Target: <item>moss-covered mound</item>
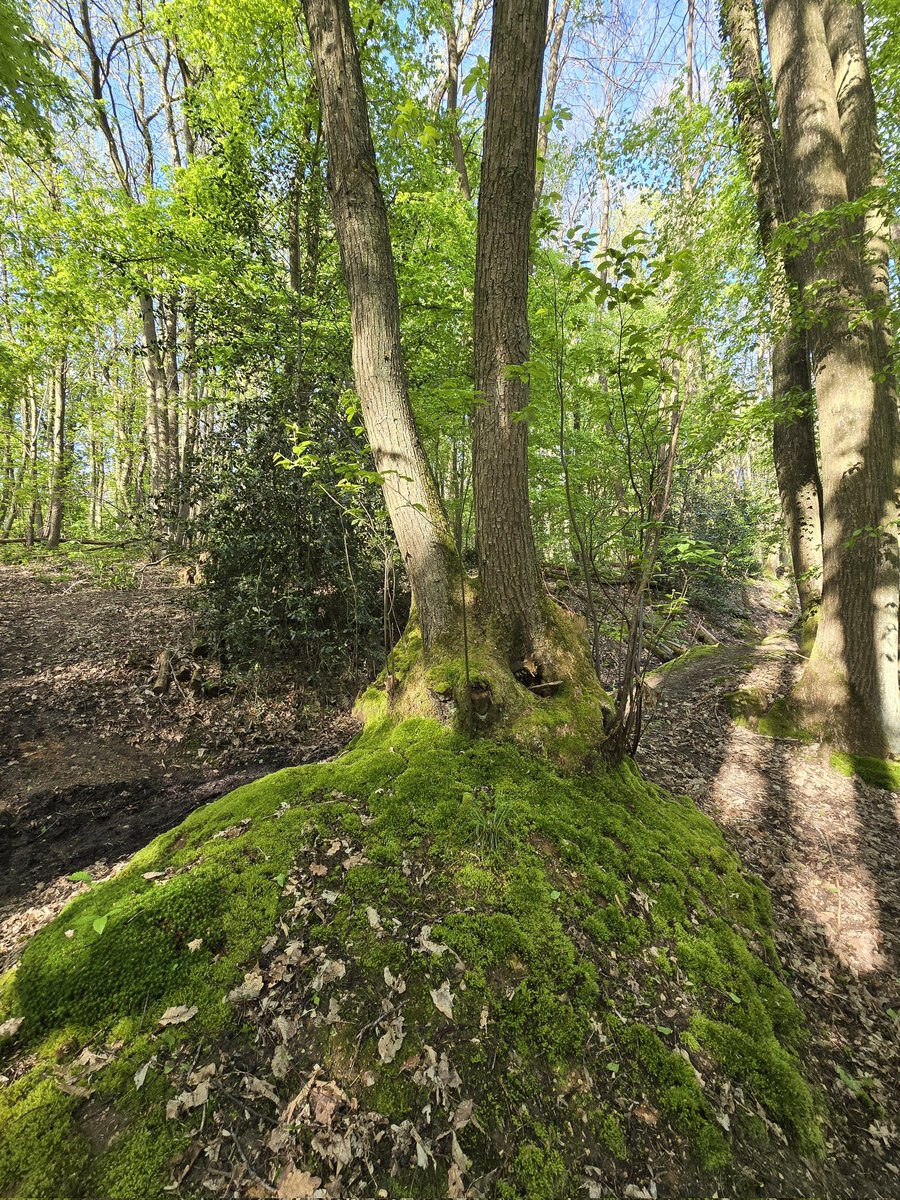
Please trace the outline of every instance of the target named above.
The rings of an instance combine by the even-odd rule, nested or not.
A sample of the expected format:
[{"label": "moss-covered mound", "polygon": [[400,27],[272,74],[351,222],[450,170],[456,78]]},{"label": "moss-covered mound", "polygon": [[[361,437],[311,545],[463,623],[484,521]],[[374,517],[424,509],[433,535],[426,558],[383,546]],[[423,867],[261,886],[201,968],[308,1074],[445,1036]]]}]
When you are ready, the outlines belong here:
[{"label": "moss-covered mound", "polygon": [[371,726],[347,753],[330,763],[282,771],[207,806],[142,851],[118,877],[81,895],[34,940],[1,988],[0,1195],[26,1198],[299,1197],[559,1197],[730,1195],[784,1194],[792,1163],[823,1145],[815,1103],[800,1070],[802,1027],[769,939],[770,906],[763,886],[742,874],[715,827],[686,799],[664,795],[627,765],[605,774],[569,776],[511,744],[467,740],[433,720]]}]

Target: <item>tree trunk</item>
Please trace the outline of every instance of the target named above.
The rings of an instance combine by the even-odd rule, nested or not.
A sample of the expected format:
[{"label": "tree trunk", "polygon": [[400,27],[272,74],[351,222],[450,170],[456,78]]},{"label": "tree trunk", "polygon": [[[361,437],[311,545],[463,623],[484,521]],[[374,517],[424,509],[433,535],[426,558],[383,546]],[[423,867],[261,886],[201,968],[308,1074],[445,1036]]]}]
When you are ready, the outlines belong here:
[{"label": "tree trunk", "polygon": [[476,539],[482,598],[512,659],[530,655],[540,630],[542,589],[530,515],[528,484],[528,427],[525,413],[530,387],[523,369],[529,358],[528,295],[530,231],[535,185],[537,136],[544,41],[547,24],[547,0],[496,0],[493,13],[481,183],[479,196],[474,305],[474,328],[477,402],[473,423],[473,484],[476,518]]},{"label": "tree trunk", "polygon": [[[900,591],[894,497],[895,414],[876,382],[879,355],[875,328],[867,310],[867,276],[846,220],[821,230],[794,259],[809,324],[809,342],[816,387],[822,454],[823,514],[823,593],[819,629],[811,660],[793,699],[803,719],[834,740],[878,753],[900,754],[900,692],[897,675],[897,610]],[[763,0],[784,152],[788,216],[825,214],[848,201],[849,192],[833,68],[819,0]]]},{"label": "tree trunk", "polygon": [[464,148],[459,128],[458,96],[459,76],[459,53],[457,31],[453,11],[449,14],[446,31],[448,62],[447,89],[447,112],[451,122],[450,133],[454,163],[462,193],[467,200],[472,200],[472,194]]},{"label": "tree trunk", "polygon": [[[847,178],[848,198],[854,202],[885,183],[882,154],[878,136],[876,103],[866,56],[864,11],[861,4],[824,0],[823,9],[826,33],[835,79]],[[876,382],[883,394],[879,403],[891,406],[897,415],[897,383],[893,360],[893,328],[889,278],[890,272],[893,212],[874,199],[853,226],[863,258],[869,308],[872,317],[879,360]],[[900,488],[900,430],[895,430],[895,490]]]},{"label": "tree trunk", "polygon": [[756,0],[722,0],[722,24],[728,50],[733,96],[742,147],[755,198],[760,241],[770,274],[770,308],[776,338],[772,353],[773,455],[781,503],[791,551],[793,572],[804,619],[817,608],[821,598],[821,521],[822,497],[816,445],[812,389],[805,333],[791,306],[788,266],[783,253],[772,246],[773,235],[785,219],[780,151],[766,86]]},{"label": "tree trunk", "polygon": [[563,64],[562,53],[562,43],[571,5],[571,0],[555,0],[549,25],[547,42],[549,49],[544,94],[543,108],[538,133],[535,189],[534,194],[534,207],[537,208],[540,202],[543,188],[547,153],[556,92]]},{"label": "tree trunk", "polygon": [[66,455],[65,432],[67,392],[67,358],[63,353],[55,367],[52,380],[53,412],[50,445],[50,470],[47,533],[47,542],[50,548],[56,549],[60,545],[63,511],[63,500],[66,477]]},{"label": "tree trunk", "polygon": [[350,302],[353,337],[353,368],[365,426],[400,552],[406,566],[426,648],[444,640],[455,640],[460,570],[451,532],[414,422],[400,340],[399,306],[386,210],[379,180],[357,47],[353,30],[348,0],[302,0],[316,73],[329,161],[329,183],[336,233]]}]

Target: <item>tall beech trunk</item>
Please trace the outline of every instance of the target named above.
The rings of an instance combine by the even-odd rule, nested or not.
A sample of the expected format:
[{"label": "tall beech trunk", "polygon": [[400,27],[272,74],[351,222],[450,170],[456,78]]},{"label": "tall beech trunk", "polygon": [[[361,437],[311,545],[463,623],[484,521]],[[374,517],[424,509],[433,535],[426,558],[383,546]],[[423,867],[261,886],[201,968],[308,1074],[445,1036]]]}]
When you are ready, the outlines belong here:
[{"label": "tall beech trunk", "polygon": [[543,54],[548,13],[547,0],[494,0],[482,167],[479,197],[474,300],[474,329],[477,402],[473,422],[473,489],[476,518],[476,544],[483,602],[512,658],[529,655],[541,626],[541,583],[531,521],[528,486],[528,427],[524,411],[529,401],[529,385],[522,368],[529,358],[528,296],[530,227],[535,192],[537,139]]},{"label": "tall beech trunk", "polygon": [[[876,330],[867,310],[869,288],[864,265],[845,220],[824,229],[794,260],[809,325],[809,339],[821,435],[823,500],[823,593],[818,634],[810,662],[792,699],[805,720],[840,742],[881,753],[900,754],[900,693],[897,674],[897,611],[900,592],[894,498],[895,415],[876,379],[880,357]],[[784,153],[787,216],[826,214],[849,200],[849,188],[835,78],[819,0],[763,0]]]},{"label": "tall beech trunk", "polygon": [[[862,4],[824,0],[823,7],[826,34],[835,80],[847,179],[848,199],[858,200],[885,182],[882,153],[878,135],[876,103],[866,56],[864,11]],[[897,380],[893,362],[893,334],[890,289],[890,271],[893,213],[874,200],[854,224],[854,231],[862,251],[869,308],[874,325],[879,362],[876,383],[883,392],[882,403],[890,405],[897,415]],[[895,430],[895,490],[900,488],[900,432]]]},{"label": "tall beech trunk", "polygon": [[755,198],[760,243],[769,268],[771,316],[776,338],[772,352],[773,458],[801,611],[805,619],[821,601],[822,546],[822,492],[815,437],[814,406],[805,331],[797,313],[792,311],[789,266],[783,252],[772,246],[773,235],[785,219],[780,151],[768,94],[762,56],[757,0],[723,0],[721,15],[726,42],[740,139]]},{"label": "tall beech trunk", "polygon": [[455,637],[458,607],[459,565],[445,513],[414,422],[400,340],[400,320],[393,256],[383,195],[380,186],[357,47],[347,0],[302,0],[317,79],[329,162],[329,185],[336,232],[351,309],[354,373],[366,430],[400,552],[406,566],[426,648]]},{"label": "tall beech trunk", "polygon": [[67,390],[67,356],[62,354],[55,366],[51,383],[53,405],[50,444],[50,465],[47,529],[47,544],[54,549],[59,546],[61,537],[66,469],[66,445],[65,441]]}]

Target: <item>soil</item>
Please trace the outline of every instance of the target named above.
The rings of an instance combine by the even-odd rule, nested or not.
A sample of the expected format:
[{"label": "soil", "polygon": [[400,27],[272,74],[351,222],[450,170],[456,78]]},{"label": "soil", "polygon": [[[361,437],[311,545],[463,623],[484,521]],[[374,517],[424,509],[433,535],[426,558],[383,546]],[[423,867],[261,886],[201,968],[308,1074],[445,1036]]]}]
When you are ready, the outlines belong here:
[{"label": "soil", "polygon": [[637,758],[643,774],[667,788],[687,794],[718,824],[744,864],[763,878],[772,893],[776,939],[782,961],[790,968],[789,983],[805,1015],[811,1036],[807,1062],[827,1101],[830,1131],[826,1171],[829,1197],[900,1197],[900,910],[900,797],[833,770],[828,748],[793,740],[768,738],[734,722],[725,711],[723,696],[738,689],[758,689],[771,701],[788,691],[804,666],[783,609],[773,604],[770,589],[759,587],[752,596],[754,620],[762,641],[725,645],[651,680],[657,697]]},{"label": "soil", "polygon": [[[312,689],[301,687],[286,669],[224,679],[198,638],[191,606],[192,590],[179,585],[176,573],[158,567],[135,575],[133,588],[104,588],[87,568],[43,566],[39,569],[0,565],[0,972],[14,960],[28,936],[57,913],[80,885],[67,876],[86,869],[95,880],[109,875],[152,837],[180,822],[193,808],[275,769],[327,757],[341,749],[358,726],[346,713],[348,697],[324,706]],[[174,664],[163,693],[154,692],[159,656],[166,652]]]}]

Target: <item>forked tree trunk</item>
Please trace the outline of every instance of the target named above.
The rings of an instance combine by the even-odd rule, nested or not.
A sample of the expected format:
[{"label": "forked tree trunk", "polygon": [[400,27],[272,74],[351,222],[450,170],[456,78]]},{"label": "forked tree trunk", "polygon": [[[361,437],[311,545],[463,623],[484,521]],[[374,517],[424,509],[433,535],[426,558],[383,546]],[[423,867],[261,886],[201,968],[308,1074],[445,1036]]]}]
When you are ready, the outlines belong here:
[{"label": "forked tree trunk", "polygon": [[[876,331],[867,313],[868,291],[866,273],[845,220],[823,230],[795,259],[806,312],[821,434],[823,499],[823,594],[819,628],[813,655],[793,700],[806,720],[840,742],[885,753],[900,753],[900,694],[897,675],[898,564],[894,492],[895,415],[876,381],[879,358]],[[834,74],[819,0],[763,0],[784,152],[789,216],[825,214],[848,201],[849,192]]]},{"label": "forked tree trunk", "polygon": [[755,198],[760,242],[770,273],[770,309],[776,338],[772,353],[773,455],[779,492],[791,553],[793,573],[804,619],[817,607],[821,599],[822,539],[821,523],[822,495],[816,446],[812,388],[805,331],[792,309],[788,265],[783,252],[773,247],[772,237],[785,219],[782,179],[781,151],[773,121],[762,58],[757,0],[723,0],[721,11],[741,143]]},{"label": "forked tree trunk", "polygon": [[474,305],[474,329],[477,403],[473,423],[473,487],[476,517],[476,544],[483,601],[512,659],[530,655],[541,629],[541,585],[531,519],[528,486],[528,428],[525,411],[530,395],[525,369],[529,357],[528,292],[531,213],[534,205],[537,138],[543,54],[547,24],[547,0],[494,0],[482,168],[479,198]]},{"label": "forked tree trunk", "polygon": [[302,0],[316,73],[329,160],[329,184],[336,232],[350,304],[353,339],[353,368],[366,430],[400,552],[406,566],[426,648],[446,639],[455,639],[460,571],[452,536],[414,421],[400,341],[399,305],[387,216],[379,181],[362,77],[348,0]]}]

